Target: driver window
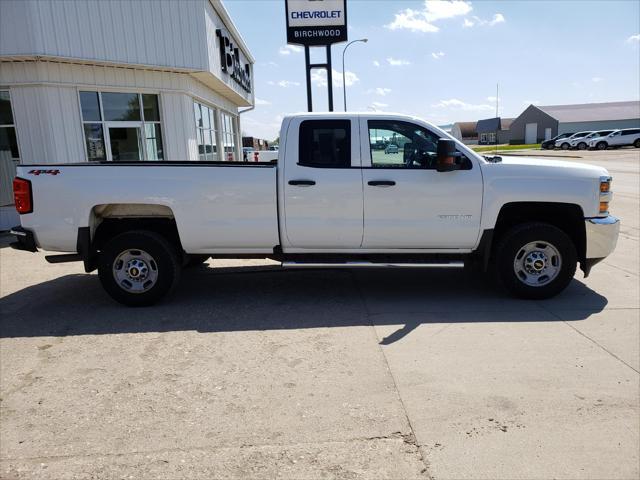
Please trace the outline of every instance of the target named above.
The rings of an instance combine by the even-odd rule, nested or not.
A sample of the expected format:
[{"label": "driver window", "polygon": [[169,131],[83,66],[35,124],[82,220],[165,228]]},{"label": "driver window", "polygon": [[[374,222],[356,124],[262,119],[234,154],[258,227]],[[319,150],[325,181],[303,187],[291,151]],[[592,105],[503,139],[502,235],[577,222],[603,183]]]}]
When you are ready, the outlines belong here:
[{"label": "driver window", "polygon": [[370,142],[371,162],[373,168],[413,168],[436,169],[438,136],[416,125],[406,122],[387,120],[369,120],[368,125]]}]

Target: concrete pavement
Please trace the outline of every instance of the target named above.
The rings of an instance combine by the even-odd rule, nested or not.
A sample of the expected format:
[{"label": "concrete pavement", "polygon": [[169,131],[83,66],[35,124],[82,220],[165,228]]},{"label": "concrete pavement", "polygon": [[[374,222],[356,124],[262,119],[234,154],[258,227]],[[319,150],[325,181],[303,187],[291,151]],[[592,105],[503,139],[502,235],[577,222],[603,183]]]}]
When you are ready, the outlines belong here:
[{"label": "concrete pavement", "polygon": [[77,264],[47,265],[42,256],[0,248],[0,478],[365,478],[634,479],[639,477],[640,423],[640,293],[639,289],[640,153],[636,150],[588,152],[579,160],[608,166],[615,179],[612,212],[623,219],[622,235],[615,253],[583,280],[579,274],[563,295],[540,303],[510,299],[490,285],[457,271],[283,271],[265,262],[210,261],[206,267],[185,271],[181,285],[169,302],[147,309],[127,309],[113,303],[101,290],[96,275],[85,275]]}]

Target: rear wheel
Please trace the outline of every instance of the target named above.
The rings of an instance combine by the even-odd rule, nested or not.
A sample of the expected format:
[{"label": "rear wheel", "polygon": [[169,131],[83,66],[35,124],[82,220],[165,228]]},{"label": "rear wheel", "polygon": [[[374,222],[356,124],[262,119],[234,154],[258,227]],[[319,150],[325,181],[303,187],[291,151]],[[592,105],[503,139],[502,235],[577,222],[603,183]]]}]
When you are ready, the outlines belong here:
[{"label": "rear wheel", "polygon": [[566,142],[561,144],[561,149],[564,150],[568,150],[570,147],[569,143]]},{"label": "rear wheel", "polygon": [[584,142],[580,142],[577,146],[578,150],[585,150],[587,148],[587,144]]},{"label": "rear wheel", "polygon": [[571,239],[560,229],[549,224],[541,223],[526,223],[515,227],[508,231],[502,238],[497,248],[496,268],[500,281],[509,292],[516,297],[528,299],[543,299],[553,297],[565,289],[575,274],[577,262],[577,252]]},{"label": "rear wheel", "polygon": [[636,148],[640,148],[640,138],[638,138],[638,140],[637,138],[633,144],[634,147]]},{"label": "rear wheel", "polygon": [[122,233],[110,240],[104,247],[99,257],[98,274],[103,287],[112,298],[121,303],[130,306],[149,306],[158,302],[176,286],[180,276],[180,265],[175,249],[164,237],[154,232],[140,230]]},{"label": "rear wheel", "polygon": [[596,149],[600,150],[604,150],[607,149],[608,146],[606,142],[602,141],[603,142],[598,142],[596,146]]}]

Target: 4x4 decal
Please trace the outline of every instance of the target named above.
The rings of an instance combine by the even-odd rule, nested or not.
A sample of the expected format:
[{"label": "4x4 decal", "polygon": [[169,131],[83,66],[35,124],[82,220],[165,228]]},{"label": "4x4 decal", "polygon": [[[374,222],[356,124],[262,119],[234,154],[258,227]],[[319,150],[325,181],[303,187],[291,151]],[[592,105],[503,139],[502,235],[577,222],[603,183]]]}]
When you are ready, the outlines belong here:
[{"label": "4x4 decal", "polygon": [[33,169],[28,172],[28,174],[36,175],[37,176],[42,174],[51,175],[57,175],[61,172],[60,171],[59,169]]}]

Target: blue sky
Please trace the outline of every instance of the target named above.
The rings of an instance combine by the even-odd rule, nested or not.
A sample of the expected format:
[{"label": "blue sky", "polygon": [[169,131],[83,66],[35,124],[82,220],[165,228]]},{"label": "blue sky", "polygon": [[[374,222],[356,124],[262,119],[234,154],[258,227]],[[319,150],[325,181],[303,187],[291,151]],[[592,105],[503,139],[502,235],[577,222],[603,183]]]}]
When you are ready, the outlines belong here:
[{"label": "blue sky", "polygon": [[[351,45],[346,55],[347,102],[350,111],[380,110],[412,114],[437,124],[494,117],[496,84],[500,83],[500,115],[514,118],[530,103],[542,105],[633,100],[640,99],[640,2],[636,1],[422,1],[348,0],[349,40],[367,38],[368,42]],[[288,113],[307,111],[303,49],[286,46],[284,0],[225,0],[225,5],[255,58],[254,77],[257,102],[255,111],[242,115],[242,129],[246,134],[268,139],[277,137],[282,116]],[[342,110],[341,56],[345,44],[335,44],[332,49],[334,71],[334,110]],[[319,73],[314,78],[314,111],[327,111],[326,79]],[[324,61],[324,49],[312,49],[312,61]]]}]

